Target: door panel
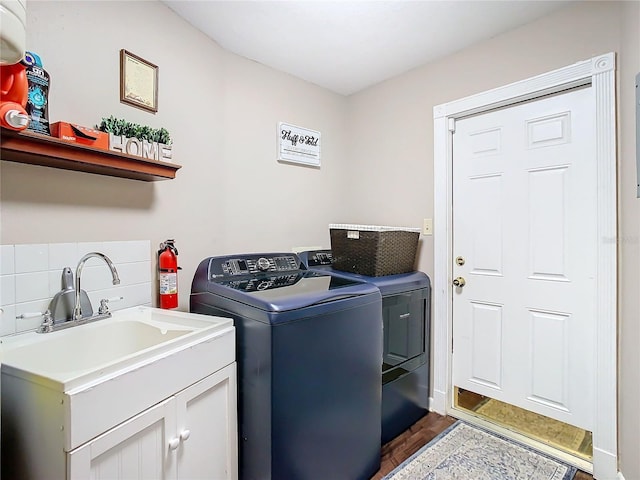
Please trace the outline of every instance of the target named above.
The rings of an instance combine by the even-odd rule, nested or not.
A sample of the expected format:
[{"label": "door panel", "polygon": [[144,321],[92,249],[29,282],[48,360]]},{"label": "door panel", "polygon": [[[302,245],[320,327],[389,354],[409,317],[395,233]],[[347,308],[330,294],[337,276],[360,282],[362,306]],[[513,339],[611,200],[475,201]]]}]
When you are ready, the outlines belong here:
[{"label": "door panel", "polygon": [[472,340],[471,381],[493,388],[501,388],[502,382],[502,372],[501,368],[502,354],[502,306],[476,302],[470,302],[472,311],[471,318],[472,331],[470,336]]},{"label": "door panel", "polygon": [[539,403],[551,405],[568,412],[567,400],[568,394],[568,384],[566,374],[569,368],[567,355],[569,351],[569,327],[570,319],[569,315],[530,310],[531,346],[530,350],[531,386],[531,394],[530,399]]},{"label": "door panel", "polygon": [[591,88],[583,88],[456,121],[453,145],[453,254],[465,258],[464,265],[453,264],[453,277],[463,277],[467,284],[453,291],[453,374],[455,385],[591,431],[593,424],[593,391],[597,242],[595,225],[596,201],[595,127],[591,110]]},{"label": "door panel", "polygon": [[502,275],[503,251],[503,208],[505,204],[503,194],[503,175],[497,174],[470,178],[469,183],[475,198],[482,198],[485,203],[485,208],[472,219],[473,225],[473,247],[472,254],[473,268],[472,273],[479,275]]},{"label": "door panel", "polygon": [[170,480],[176,478],[175,464],[171,464],[171,456],[167,446],[175,431],[175,407],[172,398],[156,405],[70,452],[68,456],[68,479],[83,479],[110,480],[147,479]]},{"label": "door panel", "polygon": [[181,443],[178,449],[178,478],[186,480],[234,480],[238,478],[237,460],[236,371],[236,363],[227,366],[177,394],[176,401],[178,416],[178,431],[181,438]]},{"label": "door panel", "polygon": [[567,178],[570,167],[562,166],[539,170],[529,171],[529,201],[528,210],[530,234],[529,238],[530,270],[529,279],[568,281],[565,270],[567,253],[567,203],[566,199],[567,191]]}]

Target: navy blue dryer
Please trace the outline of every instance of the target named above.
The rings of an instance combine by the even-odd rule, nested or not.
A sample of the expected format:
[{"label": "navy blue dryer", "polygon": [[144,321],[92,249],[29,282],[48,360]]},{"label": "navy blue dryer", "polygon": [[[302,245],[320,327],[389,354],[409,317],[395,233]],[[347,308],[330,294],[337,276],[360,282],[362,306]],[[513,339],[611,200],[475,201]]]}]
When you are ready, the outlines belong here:
[{"label": "navy blue dryer", "polygon": [[381,407],[382,321],[380,292],[375,286],[322,272],[308,271],[294,253],[268,253],[206,258],[200,263],[193,280],[190,302],[190,312],[234,318],[237,343],[240,477],[245,480],[271,479],[276,480],[354,480],[371,478],[380,468],[381,427],[380,423]]},{"label": "navy blue dryer", "polygon": [[431,290],[429,277],[423,272],[415,272],[375,277],[361,275],[332,269],[332,250],[317,250],[299,253],[300,260],[310,269],[338,274],[349,279],[371,283],[380,289],[382,297],[382,307],[384,327],[384,339],[382,377],[382,442],[387,443],[408,428],[427,413],[429,392],[429,363],[430,296]]}]

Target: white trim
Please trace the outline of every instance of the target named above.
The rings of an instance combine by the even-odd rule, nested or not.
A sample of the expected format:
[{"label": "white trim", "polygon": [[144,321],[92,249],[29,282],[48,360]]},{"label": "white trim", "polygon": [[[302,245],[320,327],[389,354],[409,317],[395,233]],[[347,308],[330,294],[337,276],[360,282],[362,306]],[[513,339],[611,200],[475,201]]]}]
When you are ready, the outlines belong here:
[{"label": "white trim", "polygon": [[446,117],[442,116],[434,118],[434,174],[435,186],[434,209],[434,222],[439,227],[435,229],[434,242],[434,281],[432,285],[433,311],[434,356],[433,373],[433,410],[441,414],[445,414],[452,403],[449,386],[451,382],[450,364],[451,326],[451,302],[446,300],[451,298],[450,280],[452,279],[452,238],[451,234],[452,220],[452,186],[451,181],[452,175],[450,158],[452,153],[450,146],[452,137],[448,129],[448,122]]},{"label": "white trim", "polygon": [[613,478],[617,469],[617,329],[616,321],[617,309],[617,262],[616,133],[615,92],[615,59],[612,54],[611,58],[602,57],[593,59],[592,87],[595,94],[597,180],[597,219],[598,235],[601,240],[598,246],[597,308],[596,347],[595,424],[593,437],[594,455],[594,478]]},{"label": "white trim", "polygon": [[434,346],[432,410],[442,414],[448,413],[453,409],[451,376],[452,308],[452,266],[453,262],[452,241],[452,134],[449,129],[450,120],[558,92],[574,87],[590,84],[594,91],[594,108],[596,123],[597,199],[597,234],[601,240],[598,245],[597,312],[598,318],[596,335],[595,412],[593,437],[594,447],[593,467],[595,479],[619,479],[617,468],[617,245],[615,78],[615,53],[609,53],[515,83],[434,107],[434,223],[440,226],[434,234],[434,275],[432,291],[434,307]]}]

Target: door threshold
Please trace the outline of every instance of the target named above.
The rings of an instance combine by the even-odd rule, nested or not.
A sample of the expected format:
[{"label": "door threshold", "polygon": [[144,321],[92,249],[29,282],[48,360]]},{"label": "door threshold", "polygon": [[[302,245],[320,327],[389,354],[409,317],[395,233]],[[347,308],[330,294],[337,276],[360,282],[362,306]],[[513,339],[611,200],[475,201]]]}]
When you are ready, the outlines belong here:
[{"label": "door threshold", "polygon": [[585,472],[593,474],[593,464],[590,462],[544,443],[503,427],[495,423],[486,420],[465,410],[455,407],[451,407],[446,413],[453,417],[464,421],[468,423],[485,429],[498,434],[504,437],[535,449],[575,467]]}]

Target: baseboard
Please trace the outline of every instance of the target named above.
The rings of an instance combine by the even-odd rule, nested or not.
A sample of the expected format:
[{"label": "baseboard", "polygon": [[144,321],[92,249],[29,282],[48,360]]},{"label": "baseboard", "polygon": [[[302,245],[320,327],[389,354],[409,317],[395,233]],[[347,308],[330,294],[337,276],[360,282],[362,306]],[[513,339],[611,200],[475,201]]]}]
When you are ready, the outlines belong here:
[{"label": "baseboard", "polygon": [[617,467],[617,459],[616,455],[603,449],[594,446],[593,453],[593,475],[595,479],[602,480],[621,480],[621,475]]},{"label": "baseboard", "polygon": [[441,415],[446,415],[447,411],[446,404],[446,393],[442,392],[434,391],[434,395],[429,398],[429,410],[437,413]]},{"label": "baseboard", "polygon": [[624,476],[623,476],[622,472],[618,472],[617,476],[617,480],[625,480]]}]

